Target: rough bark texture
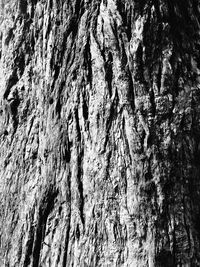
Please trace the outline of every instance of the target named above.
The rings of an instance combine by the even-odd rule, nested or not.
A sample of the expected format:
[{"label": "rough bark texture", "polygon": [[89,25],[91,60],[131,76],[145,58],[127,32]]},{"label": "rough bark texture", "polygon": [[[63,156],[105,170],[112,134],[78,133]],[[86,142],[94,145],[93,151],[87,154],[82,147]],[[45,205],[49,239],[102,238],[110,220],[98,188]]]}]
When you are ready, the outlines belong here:
[{"label": "rough bark texture", "polygon": [[144,267],[200,266],[200,37],[200,6],[198,0],[14,0],[0,0],[0,47],[1,51],[0,72],[0,146],[0,266],[12,267],[65,266],[111,267],[118,266]]}]

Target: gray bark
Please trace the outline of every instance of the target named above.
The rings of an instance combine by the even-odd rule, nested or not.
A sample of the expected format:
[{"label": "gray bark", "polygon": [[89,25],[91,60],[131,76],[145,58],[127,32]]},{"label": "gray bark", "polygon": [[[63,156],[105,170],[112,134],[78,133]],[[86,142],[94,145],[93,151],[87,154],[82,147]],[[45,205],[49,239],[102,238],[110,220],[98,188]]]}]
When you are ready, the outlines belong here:
[{"label": "gray bark", "polygon": [[121,0],[53,0],[32,0],[8,1],[0,0],[0,48],[1,52],[0,69],[0,206],[0,266],[20,267],[55,266],[118,266],[143,267],[200,266],[200,82],[200,18],[199,13],[200,5],[198,0],[179,1],[163,0],[141,1]]}]

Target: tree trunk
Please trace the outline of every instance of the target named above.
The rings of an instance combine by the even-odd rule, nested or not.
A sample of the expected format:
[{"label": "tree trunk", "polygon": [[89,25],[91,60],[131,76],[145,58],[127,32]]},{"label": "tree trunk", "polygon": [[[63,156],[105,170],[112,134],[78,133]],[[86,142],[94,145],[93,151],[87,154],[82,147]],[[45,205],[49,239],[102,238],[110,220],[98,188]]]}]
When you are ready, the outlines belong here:
[{"label": "tree trunk", "polygon": [[1,51],[0,72],[0,146],[0,266],[11,267],[69,267],[125,266],[136,267],[191,267],[200,266],[200,37],[200,4],[198,0],[53,0],[0,0],[0,47]]}]

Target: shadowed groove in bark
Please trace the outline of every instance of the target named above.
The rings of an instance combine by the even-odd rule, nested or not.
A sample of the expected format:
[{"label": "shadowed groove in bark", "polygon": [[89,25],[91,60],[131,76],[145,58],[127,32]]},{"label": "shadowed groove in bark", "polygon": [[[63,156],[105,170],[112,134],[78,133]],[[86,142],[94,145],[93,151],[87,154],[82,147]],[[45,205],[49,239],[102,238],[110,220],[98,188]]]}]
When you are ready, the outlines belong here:
[{"label": "shadowed groove in bark", "polygon": [[54,188],[50,186],[48,190],[45,192],[40,204],[38,214],[38,222],[34,238],[33,251],[32,253],[33,257],[33,265],[34,267],[39,266],[41,249],[43,244],[44,238],[45,237],[46,225],[47,219],[54,206],[54,203],[56,198],[58,194],[58,192],[53,192]]},{"label": "shadowed groove in bark", "polygon": [[87,41],[85,47],[84,55],[85,67],[87,71],[87,80],[90,84],[91,88],[92,86],[92,64],[91,59],[90,44],[90,34],[87,38]]},{"label": "shadowed groove in bark", "polygon": [[85,221],[84,214],[84,200],[83,191],[82,176],[83,172],[82,165],[84,155],[84,151],[82,147],[82,139],[80,127],[79,122],[78,111],[76,108],[75,113],[76,129],[77,137],[77,141],[76,139],[77,145],[78,154],[77,165],[78,169],[77,174],[77,180],[78,188],[79,200],[78,198],[80,214],[82,224],[84,225]]}]

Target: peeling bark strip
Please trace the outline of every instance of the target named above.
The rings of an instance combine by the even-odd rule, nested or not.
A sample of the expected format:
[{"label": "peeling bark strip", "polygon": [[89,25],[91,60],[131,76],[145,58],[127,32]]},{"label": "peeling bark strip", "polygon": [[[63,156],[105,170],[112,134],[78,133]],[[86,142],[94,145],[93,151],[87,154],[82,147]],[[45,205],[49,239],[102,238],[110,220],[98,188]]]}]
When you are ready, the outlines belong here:
[{"label": "peeling bark strip", "polygon": [[147,267],[200,266],[200,69],[200,4],[198,0],[149,0],[92,0],[60,1],[24,0],[6,1],[0,0],[0,106],[0,133],[0,240],[0,266],[37,267],[41,266],[58,267],[78,266]]}]

